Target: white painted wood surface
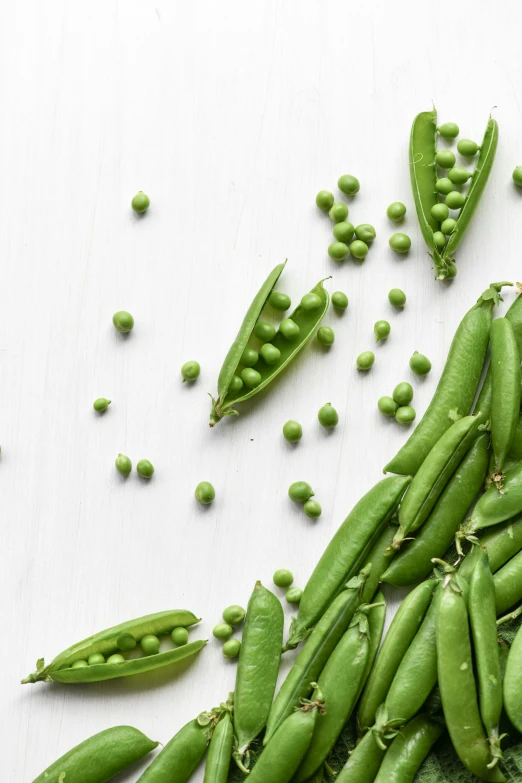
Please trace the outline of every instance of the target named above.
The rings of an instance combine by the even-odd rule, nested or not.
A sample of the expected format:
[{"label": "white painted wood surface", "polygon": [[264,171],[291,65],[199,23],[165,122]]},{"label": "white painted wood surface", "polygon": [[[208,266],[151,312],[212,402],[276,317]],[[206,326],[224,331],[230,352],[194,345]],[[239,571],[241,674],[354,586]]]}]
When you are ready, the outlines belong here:
[{"label": "white painted wood surface", "polygon": [[[415,407],[420,415],[432,395],[457,322],[491,280],[520,278],[522,194],[511,185],[511,169],[522,160],[520,25],[522,13],[519,3],[427,2],[187,2],[94,0],[87,4],[23,0],[3,7],[0,148],[1,161],[0,412],[2,525],[0,602],[3,634],[0,646],[2,766],[5,781],[30,781],[68,748],[105,727],[128,722],[165,743],[192,716],[222,700],[233,687],[236,664],[224,661],[216,640],[181,674],[166,673],[87,687],[18,685],[40,655],[49,658],[75,641],[116,622],[169,607],[188,607],[205,618],[192,637],[208,636],[227,603],[246,603],[256,578],[270,586],[274,569],[289,566],[302,586],[325,545],[356,499],[381,477],[382,466],[407,436],[405,430],[378,415],[376,401],[399,381],[412,379],[407,360],[416,348],[433,360],[432,375],[415,383]],[[318,280],[332,274],[329,289],[347,291],[351,307],[344,317],[327,314],[337,338],[330,352],[312,344],[274,388],[212,431],[206,423],[220,365],[251,297],[272,266],[286,257],[290,260],[280,287],[296,300]],[[457,120],[464,136],[480,140],[491,107],[500,125],[500,143],[492,177],[473,225],[458,254],[459,274],[454,284],[435,284],[415,217],[409,183],[407,148],[412,117],[435,101],[441,121]],[[314,207],[314,194],[346,172],[357,174],[363,186],[350,208],[350,220],[375,224],[378,236],[365,263],[333,264],[326,254],[332,226]],[[404,200],[413,248],[407,258],[395,257],[386,243],[393,230],[384,213],[392,200]],[[285,495],[290,481],[309,480],[325,512],[314,524]],[[373,346],[373,321],[388,317],[393,330],[369,374],[355,372],[355,355]],[[154,462],[153,481],[122,480],[113,467],[118,451]],[[326,400],[337,406],[342,422],[333,434],[320,430],[315,413]],[[137,327],[127,340],[115,333],[110,318],[118,308],[132,311]],[[280,429],[287,418],[301,420],[306,435],[296,449],[283,442]],[[208,510],[197,506],[192,492],[200,479],[212,480],[218,497]],[[200,379],[192,386],[180,382],[179,367],[193,357],[203,365]],[[152,207],[144,218],[135,217],[128,203],[138,188],[150,194]],[[392,285],[405,289],[409,302],[401,314],[388,305],[387,292]],[[113,399],[107,415],[97,416],[90,406],[99,394]],[[136,769],[118,780],[135,781]]]}]

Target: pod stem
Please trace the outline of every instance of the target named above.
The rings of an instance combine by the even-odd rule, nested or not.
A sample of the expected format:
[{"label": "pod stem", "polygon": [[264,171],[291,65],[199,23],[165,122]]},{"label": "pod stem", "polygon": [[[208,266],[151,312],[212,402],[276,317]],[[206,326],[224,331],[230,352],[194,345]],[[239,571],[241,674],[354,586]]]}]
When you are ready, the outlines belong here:
[{"label": "pod stem", "polygon": [[392,740],[399,732],[400,728],[405,722],[404,718],[389,719],[386,706],[382,703],[376,712],[375,724],[369,729],[373,734],[377,745],[385,752],[388,748],[389,744],[385,744],[385,740]]},{"label": "pod stem", "polygon": [[[250,753],[247,745],[245,749],[239,749],[234,751],[232,756],[237,766],[243,773],[248,775],[250,771],[248,765]],[[248,757],[245,759],[247,762],[247,764],[243,763],[244,757]]]},{"label": "pod stem", "polygon": [[498,764],[499,760],[503,760],[503,754],[501,748],[501,740],[508,735],[505,733],[499,736],[498,733],[498,729],[493,729],[488,739],[489,741],[492,758],[491,762],[487,764],[487,769],[492,769]]},{"label": "pod stem", "polygon": [[392,541],[391,547],[397,551],[399,550],[404,540],[405,540],[406,532],[402,526],[400,525]]},{"label": "pod stem", "polygon": [[522,603],[519,607],[506,615],[500,618],[496,621],[496,625],[499,626],[510,621],[517,619],[522,613]]}]

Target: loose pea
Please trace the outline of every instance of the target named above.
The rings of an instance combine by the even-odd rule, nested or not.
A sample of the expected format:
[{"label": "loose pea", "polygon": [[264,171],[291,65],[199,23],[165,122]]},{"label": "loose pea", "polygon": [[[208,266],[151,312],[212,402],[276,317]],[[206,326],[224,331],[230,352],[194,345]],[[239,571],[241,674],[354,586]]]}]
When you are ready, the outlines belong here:
[{"label": "loose pea", "polygon": [[257,387],[261,382],[261,375],[256,370],[249,368],[245,368],[240,372],[240,377],[244,384],[248,389],[252,389]]},{"label": "loose pea", "polygon": [[429,373],[431,369],[431,362],[426,356],[421,354],[415,351],[410,360],[409,364],[411,369],[415,374],[420,375],[425,375]]},{"label": "loose pea", "polygon": [[328,347],[332,345],[335,339],[335,335],[332,329],[327,326],[323,326],[318,329],[317,336],[318,341],[323,345]]},{"label": "loose pea", "polygon": [[302,297],[301,302],[301,307],[308,311],[312,311],[318,309],[321,305],[321,300],[319,296],[315,293],[309,292]]},{"label": "loose pea", "polygon": [[233,392],[237,392],[241,390],[243,387],[243,383],[242,379],[238,376],[234,375],[230,383],[229,387],[229,391]]},{"label": "loose pea", "polygon": [[445,149],[441,149],[436,152],[435,159],[437,165],[444,169],[448,169],[454,166],[456,161],[455,155],[451,150]]},{"label": "loose pea", "polygon": [[298,481],[291,484],[288,490],[288,494],[291,500],[295,502],[299,502],[303,503],[310,499],[314,494],[314,493],[311,487],[307,482],[302,481]]},{"label": "loose pea", "polygon": [[88,662],[84,660],[77,660],[71,665],[71,669],[74,669],[85,668],[89,666]]},{"label": "loose pea", "polygon": [[258,321],[254,328],[254,333],[256,337],[260,340],[264,342],[270,342],[275,336],[276,332],[276,328],[271,324],[267,322],[263,321]]},{"label": "loose pea", "polygon": [[388,295],[388,299],[391,305],[402,310],[406,302],[406,296],[402,289],[394,288],[389,291]]},{"label": "loose pea", "polygon": [[94,410],[100,413],[104,412],[108,407],[112,401],[105,398],[98,398],[94,401],[93,406]]},{"label": "loose pea", "polygon": [[402,406],[397,409],[395,416],[396,421],[401,424],[409,424],[415,420],[416,414],[415,410],[410,406]]},{"label": "loose pea", "polygon": [[445,234],[441,231],[437,231],[433,233],[433,240],[437,248],[440,249],[444,248],[444,247],[446,243],[446,238]]},{"label": "loose pea", "polygon": [[346,244],[353,238],[355,232],[355,228],[352,223],[346,221],[342,221],[333,226],[333,234],[336,239],[340,242]]},{"label": "loose pea", "polygon": [[200,373],[200,365],[197,361],[188,361],[182,365],[181,372],[184,382],[189,381],[194,381],[199,377]]},{"label": "loose pea", "polygon": [[329,211],[329,216],[334,223],[339,223],[345,221],[348,216],[349,211],[347,205],[341,202],[338,202],[333,204]]},{"label": "loose pea", "polygon": [[394,402],[399,406],[407,406],[412,401],[414,394],[412,386],[407,382],[400,382],[394,389],[392,394]]},{"label": "loose pea", "polygon": [[355,229],[355,234],[358,239],[361,240],[367,244],[371,243],[376,237],[376,233],[375,229],[372,225],[368,224],[359,224]]},{"label": "loose pea", "polygon": [[197,484],[195,491],[195,498],[203,505],[208,505],[214,500],[215,496],[215,491],[211,483],[207,481],[203,481]]},{"label": "loose pea", "polygon": [[404,217],[406,213],[406,206],[401,202],[392,202],[388,207],[386,211],[387,217],[393,222],[400,222]]},{"label": "loose pea", "polygon": [[389,245],[391,249],[395,252],[400,253],[404,253],[408,252],[411,247],[411,240],[409,236],[403,233],[398,232],[392,235],[389,240]]},{"label": "loose pea", "polygon": [[145,655],[154,655],[159,653],[160,642],[158,637],[152,634],[147,634],[140,640],[140,645]]},{"label": "loose pea", "polygon": [[137,213],[143,213],[147,210],[150,205],[150,199],[143,191],[139,191],[132,199],[131,204],[133,210]]},{"label": "loose pea", "polygon": [[288,603],[293,604],[298,604],[301,600],[303,593],[303,589],[296,587],[289,589],[286,594],[286,599]]},{"label": "loose pea", "polygon": [[283,426],[283,435],[285,439],[289,442],[295,442],[299,441],[302,437],[303,432],[302,427],[298,422],[293,420],[288,420]]},{"label": "loose pea", "polygon": [[346,259],[349,254],[349,249],[346,243],[340,241],[336,241],[328,246],[328,256],[334,260],[340,261]]},{"label": "loose pea", "polygon": [[373,352],[369,351],[365,351],[358,355],[356,362],[357,368],[360,371],[366,371],[370,369],[373,365],[375,360],[375,356]]},{"label": "loose pea", "polygon": [[360,240],[354,240],[349,247],[351,255],[355,258],[359,260],[365,259],[369,249],[367,244]]},{"label": "loose pea", "polygon": [[522,166],[517,166],[514,170],[512,174],[512,178],[514,182],[518,187],[522,187]]},{"label": "loose pea", "polygon": [[106,663],[109,664],[118,664],[126,662],[124,656],[118,653],[115,653],[108,657]]},{"label": "loose pea", "polygon": [[144,478],[149,479],[151,478],[154,472],[154,468],[151,462],[145,459],[140,459],[136,466],[136,469],[139,475]]},{"label": "loose pea", "polygon": [[227,639],[231,636],[233,632],[233,628],[227,623],[218,623],[214,628],[212,632],[214,637],[221,640],[223,639]]},{"label": "loose pea", "polygon": [[292,340],[296,339],[299,336],[300,328],[292,319],[288,318],[282,320],[279,326],[279,330],[287,340]]},{"label": "loose pea", "polygon": [[100,653],[94,653],[89,656],[88,661],[89,666],[93,665],[97,665],[104,664],[105,662],[105,657]]},{"label": "loose pea", "polygon": [[286,294],[279,292],[273,291],[270,295],[268,301],[271,307],[276,310],[283,311],[288,310],[291,306],[291,301],[290,297]]},{"label": "loose pea", "polygon": [[116,643],[119,650],[124,651],[129,651],[134,649],[137,645],[137,641],[133,634],[129,632],[122,632],[118,637]]},{"label": "loose pea", "polygon": [[460,154],[465,157],[474,157],[480,149],[479,145],[475,142],[469,139],[461,139],[457,144],[457,149]]},{"label": "loose pea", "polygon": [[288,588],[293,583],[294,577],[292,573],[287,569],[278,569],[273,576],[273,581],[276,586],[280,588]]},{"label": "loose pea", "polygon": [[121,333],[128,333],[133,329],[134,325],[134,321],[133,316],[129,313],[125,311],[118,311],[112,316],[113,324],[117,331]]},{"label": "loose pea", "polygon": [[457,191],[453,191],[447,195],[446,200],[446,205],[451,209],[458,209],[462,208],[466,200],[466,196],[461,193]]},{"label": "loose pea", "polygon": [[331,299],[332,304],[335,309],[339,310],[343,310],[347,309],[349,303],[348,298],[342,291],[337,291],[332,294]]},{"label": "loose pea", "polygon": [[243,620],[245,616],[246,612],[244,608],[238,605],[231,605],[224,610],[222,614],[223,620],[230,625],[239,625]]},{"label": "loose pea", "polygon": [[459,166],[455,166],[449,170],[448,175],[451,181],[455,184],[464,184],[469,180],[472,175],[468,170],[463,167]]},{"label": "loose pea", "polygon": [[243,352],[240,359],[240,363],[245,367],[254,367],[257,363],[259,359],[258,352],[251,348],[246,347]]},{"label": "loose pea", "polygon": [[450,179],[446,177],[437,180],[435,185],[435,189],[442,195],[448,195],[449,193],[454,191],[454,186]]},{"label": "loose pea", "polygon": [[188,643],[189,635],[188,630],[183,627],[177,627],[172,630],[171,634],[171,638],[175,646],[183,646]]},{"label": "loose pea", "polygon": [[444,203],[438,203],[433,205],[430,211],[432,216],[436,221],[441,222],[448,218],[449,214],[448,206]]},{"label": "loose pea", "polygon": [[266,364],[270,365],[274,365],[278,363],[281,357],[280,350],[275,346],[270,343],[265,343],[260,350],[260,354]]},{"label": "loose pea", "polygon": [[325,212],[329,210],[332,206],[334,202],[334,196],[330,191],[326,190],[322,190],[317,193],[316,198],[316,204],[318,208]]},{"label": "loose pea", "polygon": [[398,406],[391,396],[383,396],[378,399],[378,409],[383,415],[388,416],[394,416],[396,412]]},{"label": "loose pea", "polygon": [[315,500],[309,500],[304,503],[303,508],[304,512],[309,518],[316,519],[320,517],[322,512],[322,508],[320,504]]},{"label": "loose pea", "polygon": [[437,128],[438,131],[443,138],[448,139],[452,139],[456,138],[459,134],[459,126],[452,122],[447,122]]},{"label": "loose pea", "polygon": [[223,646],[222,650],[223,652],[223,656],[228,659],[233,659],[238,657],[241,647],[241,642],[237,639],[229,639]]},{"label": "loose pea", "polygon": [[454,230],[457,224],[456,220],[452,218],[448,218],[442,222],[441,227],[441,232],[445,235],[450,235]]},{"label": "loose pea", "polygon": [[383,340],[387,339],[391,331],[391,327],[389,323],[385,320],[380,320],[374,323],[374,332],[376,337],[376,341]]},{"label": "loose pea", "polygon": [[120,453],[116,459],[115,464],[117,469],[122,475],[127,476],[131,473],[132,467],[132,463],[130,459],[126,456]]},{"label": "loose pea", "polygon": [[331,404],[332,403],[328,403],[322,406],[318,412],[318,418],[319,422],[324,428],[328,429],[332,429],[338,424],[339,418],[338,414],[336,410]]},{"label": "loose pea", "polygon": [[338,186],[340,190],[344,193],[348,195],[353,195],[357,193],[360,189],[360,184],[358,179],[351,175],[347,174],[341,176],[338,181]]}]

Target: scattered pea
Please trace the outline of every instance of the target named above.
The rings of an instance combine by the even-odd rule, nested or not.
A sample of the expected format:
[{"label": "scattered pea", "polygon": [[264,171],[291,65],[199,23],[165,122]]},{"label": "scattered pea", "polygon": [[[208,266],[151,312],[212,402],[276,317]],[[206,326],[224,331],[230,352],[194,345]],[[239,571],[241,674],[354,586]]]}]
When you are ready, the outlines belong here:
[{"label": "scattered pea", "polygon": [[302,598],[303,590],[297,587],[293,587],[288,590],[285,597],[288,603],[293,604],[298,604]]},{"label": "scattered pea", "polygon": [[203,505],[209,505],[214,500],[215,496],[215,492],[214,488],[210,482],[206,481],[203,481],[198,483],[195,490],[195,497],[197,501]]},{"label": "scattered pea", "polygon": [[333,234],[336,239],[340,242],[346,244],[351,241],[353,237],[355,232],[355,228],[352,223],[346,221],[342,221],[333,226]]},{"label": "scattered pea", "polygon": [[328,246],[328,256],[334,260],[341,261],[347,258],[349,254],[349,248],[345,243],[340,241],[336,241]]},{"label": "scattered pea", "polygon": [[371,243],[376,237],[376,233],[375,229],[372,225],[368,224],[359,224],[355,229],[355,234],[357,238],[367,244]]},{"label": "scattered pea", "polygon": [[459,126],[452,122],[447,122],[437,128],[438,131],[443,138],[448,139],[452,139],[456,138],[459,134]]},{"label": "scattered pea", "polygon": [[349,212],[348,208],[345,203],[338,202],[333,204],[329,211],[329,216],[334,223],[339,223],[345,221],[348,216]]},{"label": "scattered pea", "polygon": [[415,420],[416,414],[415,410],[410,406],[402,406],[397,409],[395,416],[396,421],[401,424],[409,424]]},{"label": "scattered pea", "polygon": [[154,468],[152,464],[149,460],[145,459],[141,459],[136,465],[136,469],[139,475],[143,478],[150,479],[154,472]]},{"label": "scattered pea", "polygon": [[326,190],[322,190],[317,193],[316,198],[316,203],[317,207],[323,211],[327,211],[331,208],[334,203],[334,196],[330,191]]},{"label": "scattered pea", "polygon": [[118,664],[126,662],[124,656],[118,653],[117,653],[110,655],[107,659],[106,664]]},{"label": "scattered pea", "polygon": [[150,199],[143,191],[139,191],[132,199],[131,204],[133,210],[137,213],[143,213],[147,210],[150,205]]},{"label": "scattered pea", "polygon": [[358,179],[351,175],[347,174],[341,176],[338,181],[338,186],[340,190],[344,193],[348,195],[355,195],[360,189],[360,184]]},{"label": "scattered pea", "polygon": [[160,642],[158,637],[152,634],[147,634],[140,640],[140,645],[145,655],[154,655],[159,653]]},{"label": "scattered pea", "polygon": [[370,369],[373,365],[375,360],[375,356],[373,352],[369,351],[365,351],[358,355],[356,362],[357,368],[360,371],[366,371]]},{"label": "scattered pea", "polygon": [[223,646],[222,650],[223,652],[223,656],[228,659],[233,659],[238,657],[241,647],[241,642],[237,639],[229,639]]},{"label": "scattered pea", "polygon": [[100,413],[105,412],[112,401],[102,397],[96,399],[93,404],[94,410]]},{"label": "scattered pea", "polygon": [[288,420],[283,426],[283,435],[286,440],[293,443],[299,441],[302,437],[303,432],[302,427],[298,422],[293,420]]},{"label": "scattered pea", "polygon": [[412,401],[414,394],[412,386],[407,382],[400,382],[394,389],[392,394],[394,402],[399,406],[407,406]]},{"label": "scattered pea", "polygon": [[128,632],[122,632],[118,637],[116,643],[117,646],[120,651],[129,651],[134,649],[137,645],[136,639],[132,633]]},{"label": "scattered pea", "polygon": [[465,157],[474,157],[480,149],[479,145],[475,142],[469,139],[461,139],[457,144],[457,149],[460,154]]},{"label": "scattered pea", "polygon": [[463,167],[459,166],[455,166],[448,171],[448,176],[453,183],[458,185],[466,183],[472,175],[468,170]]},{"label": "scattered pea", "polygon": [[402,289],[394,288],[389,291],[388,295],[388,299],[391,305],[399,309],[403,309],[406,302],[406,296]]},{"label": "scattered pea", "polygon": [[462,208],[466,200],[466,196],[458,191],[453,191],[447,195],[446,200],[446,205],[451,209],[458,209]]},{"label": "scattered pea", "polygon": [[318,418],[320,425],[326,429],[331,429],[338,425],[339,418],[338,414],[335,408],[329,403],[327,403],[323,406],[322,406],[318,412]]},{"label": "scattered pea", "polygon": [[237,392],[241,390],[243,387],[243,383],[242,379],[238,376],[234,375],[230,383],[229,387],[229,391],[233,392]]},{"label": "scattered pea", "polygon": [[451,150],[445,149],[441,149],[436,152],[435,159],[437,165],[444,169],[448,169],[452,168],[455,164],[456,158],[454,154]]},{"label": "scattered pea", "polygon": [[259,353],[252,348],[246,347],[243,352],[240,359],[240,363],[245,367],[254,367],[257,363],[259,359]]},{"label": "scattered pea", "polygon": [[317,336],[318,341],[324,346],[329,347],[333,344],[335,339],[335,335],[333,331],[329,326],[323,326],[318,329]]},{"label": "scattered pea", "polygon": [[113,324],[117,331],[121,333],[129,333],[133,329],[134,325],[134,321],[133,316],[129,313],[125,311],[118,311],[112,316]]},{"label": "scattered pea", "polygon": [[340,291],[337,291],[332,294],[331,299],[332,304],[335,309],[339,310],[343,310],[347,309],[349,303],[346,294]]},{"label": "scattered pea", "polygon": [[222,639],[227,639],[231,636],[233,632],[233,628],[227,623],[218,623],[214,628],[212,632],[213,636],[217,639],[224,640]]},{"label": "scattered pea", "polygon": [[522,187],[522,166],[518,166],[513,170],[512,177],[513,181],[517,187]]},{"label": "scattered pea", "polygon": [[302,481],[298,481],[291,484],[288,490],[288,494],[290,499],[295,502],[303,503],[310,499],[314,494],[314,493],[311,487],[307,482]]},{"label": "scattered pea", "polygon": [[309,500],[304,503],[303,508],[304,512],[309,518],[316,519],[320,517],[322,512],[321,505],[315,500]]},{"label": "scattered pea", "polygon": [[239,625],[243,620],[245,616],[246,612],[244,608],[238,605],[231,605],[224,610],[222,614],[223,620],[230,625]]},{"label": "scattered pea", "polygon": [[425,375],[429,373],[431,369],[431,362],[426,356],[421,354],[416,351],[412,356],[409,363],[411,369],[415,374],[420,375]]},{"label": "scattered pea", "polygon": [[73,662],[70,669],[74,669],[85,668],[89,666],[88,662],[84,660],[78,660],[74,662]]},{"label": "scattered pea", "polygon": [[254,333],[256,337],[260,340],[264,342],[270,342],[275,337],[276,331],[275,326],[267,322],[263,321],[258,321],[254,328]]},{"label": "scattered pea", "polygon": [[270,343],[265,343],[260,350],[260,354],[263,359],[267,365],[274,365],[278,363],[281,357],[280,350],[275,346]]},{"label": "scattered pea", "polygon": [[130,459],[126,456],[120,453],[116,459],[115,464],[117,469],[122,475],[127,476],[131,473],[132,467],[132,463]]},{"label": "scattered pea", "polygon": [[301,302],[301,307],[306,310],[310,311],[318,309],[321,305],[321,300],[319,296],[313,292],[309,292],[302,297]]},{"label": "scattered pea", "polygon": [[406,206],[401,202],[392,202],[388,207],[386,211],[387,217],[393,222],[398,222],[402,221],[406,213]]},{"label": "scattered pea", "polygon": [[240,377],[244,384],[248,389],[253,389],[260,385],[262,379],[260,373],[255,370],[251,368],[245,368],[240,372]]},{"label": "scattered pea", "polygon": [[437,180],[435,185],[435,189],[442,195],[447,195],[454,191],[454,185],[448,177],[444,177]]},{"label": "scattered pea", "polygon": [[441,231],[437,231],[433,233],[433,238],[435,245],[438,249],[443,249],[446,243],[446,238],[445,234]]},{"label": "scattered pea", "polygon": [[103,654],[101,653],[94,653],[89,656],[88,661],[89,666],[96,665],[104,664],[105,662],[105,658]]},{"label": "scattered pea", "polygon": [[196,361],[192,360],[186,362],[182,365],[181,372],[183,378],[183,382],[196,380],[200,374],[200,364]]},{"label": "scattered pea", "polygon": [[374,331],[377,343],[381,340],[386,340],[390,333],[391,327],[389,323],[385,320],[380,320],[374,323]]},{"label": "scattered pea", "polygon": [[430,211],[432,216],[436,221],[441,222],[448,218],[449,214],[449,210],[446,204],[441,202],[433,205]]},{"label": "scattered pea", "polygon": [[398,232],[392,235],[389,240],[389,245],[391,249],[395,252],[402,254],[403,253],[407,253],[411,247],[411,240],[409,236],[403,233]]},{"label": "scattered pea", "polygon": [[364,260],[367,255],[369,250],[368,246],[364,241],[358,240],[354,240],[349,247],[350,252],[353,257],[359,260]]},{"label": "scattered pea", "polygon": [[175,646],[183,646],[188,643],[189,635],[188,630],[184,627],[177,627],[172,630],[171,634],[171,638]]},{"label": "scattered pea", "polygon": [[292,319],[288,318],[282,320],[279,326],[279,330],[287,340],[292,340],[296,339],[299,336],[300,328]]},{"label": "scattered pea", "polygon": [[448,218],[442,222],[441,227],[441,232],[445,235],[450,235],[454,231],[457,224],[456,220],[452,218]]},{"label": "scattered pea", "polygon": [[273,581],[276,586],[280,588],[286,588],[290,587],[293,582],[294,578],[293,574],[287,569],[278,569],[273,576]]},{"label": "scattered pea", "polygon": [[269,297],[268,302],[273,309],[280,311],[284,311],[288,310],[291,306],[291,301],[290,296],[284,293],[273,291]]},{"label": "scattered pea", "polygon": [[383,396],[378,399],[377,407],[380,413],[386,416],[394,416],[398,406],[395,402],[392,397],[388,396]]}]

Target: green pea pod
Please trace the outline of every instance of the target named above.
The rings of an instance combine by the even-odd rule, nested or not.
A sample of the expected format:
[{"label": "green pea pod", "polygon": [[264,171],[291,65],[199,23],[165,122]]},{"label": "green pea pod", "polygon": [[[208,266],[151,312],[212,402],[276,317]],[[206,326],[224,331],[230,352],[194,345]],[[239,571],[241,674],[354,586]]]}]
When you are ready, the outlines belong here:
[{"label": "green pea pod", "polygon": [[371,569],[371,564],[367,564],[358,577],[350,580],[344,591],[340,593],[318,622],[285,679],[272,705],[268,719],[264,742],[267,745],[285,720],[299,704],[301,699],[308,697],[311,691],[310,683],[317,680],[330,656],[347,629],[360,602],[365,581]]},{"label": "green pea pod", "polygon": [[237,748],[234,757],[239,767],[245,771],[243,760],[251,742],[265,727],[273,700],[279,669],[283,636],[284,616],[280,601],[274,594],[257,582],[249,602],[247,612],[236,676],[234,720]]},{"label": "green pea pod", "polygon": [[505,466],[507,470],[508,462],[514,463],[522,460],[522,414],[520,414],[517,423],[515,431],[508,454]]},{"label": "green pea pod", "polygon": [[482,549],[487,549],[491,571],[495,573],[522,549],[522,515],[489,529],[477,540],[478,542],[465,557],[459,568],[459,575],[469,582],[476,564],[480,558]]},{"label": "green pea pod", "polygon": [[521,697],[522,689],[522,625],[518,630],[508,654],[503,687],[505,709],[510,720],[517,730],[522,733],[522,701]]},{"label": "green pea pod", "polygon": [[158,743],[151,740],[135,728],[128,726],[117,726],[98,733],[73,748],[50,766],[35,779],[32,783],[65,783],[65,781],[81,781],[81,783],[105,783],[118,773],[145,756],[157,747]]},{"label": "green pea pod", "polygon": [[[307,310],[299,305],[290,317],[301,331],[295,340],[289,340],[279,331],[270,343],[280,351],[280,358],[276,364],[269,364],[260,356],[255,368],[261,377],[260,383],[254,388],[246,390],[243,388],[236,392],[230,391],[229,385],[237,370],[244,349],[253,331],[257,318],[253,319],[250,309],[244,320],[235,342],[227,355],[218,380],[218,399],[213,401],[210,419],[210,426],[214,426],[224,415],[236,415],[237,411],[234,406],[252,397],[270,384],[294,358],[313,335],[326,312],[329,304],[329,296],[323,285],[322,280],[310,291],[319,297],[321,304],[317,309]],[[257,297],[260,301],[268,288],[263,288]],[[270,295],[271,287],[262,303],[261,309]],[[259,316],[260,310],[256,305],[255,311]]]},{"label": "green pea pod", "polygon": [[382,577],[383,581],[396,586],[407,586],[416,584],[422,579],[428,577],[433,567],[432,557],[442,557],[450,546],[457,530],[464,521],[469,508],[480,490],[488,469],[489,455],[489,435],[483,434],[476,439],[452,476],[424,524],[414,539],[405,543]]},{"label": "green pea pod", "polygon": [[519,552],[501,568],[494,574],[494,580],[496,599],[496,614],[500,615],[512,607],[522,599],[522,552]]},{"label": "green pea pod", "polygon": [[424,523],[457,467],[475,440],[478,428],[483,420],[481,414],[474,416],[467,416],[454,423],[442,436],[429,453],[416,474],[400,506],[398,516],[400,525],[393,542],[394,548],[399,548],[405,536],[411,531],[415,531]]},{"label": "green pea pod", "polygon": [[461,528],[463,536],[473,535],[478,530],[492,526],[513,518],[522,512],[522,462],[506,471],[501,486],[493,483],[479,500],[474,509],[471,516]]},{"label": "green pea pod", "polygon": [[501,300],[500,293],[501,287],[511,283],[493,283],[482,295],[477,302],[465,315],[455,333],[439,383],[431,401],[423,417],[406,443],[385,467],[383,471],[405,475],[414,475],[418,470],[431,449],[458,417],[467,416],[471,410],[480,381],[489,340],[493,306]]},{"label": "green pea pod", "polygon": [[170,610],[153,614],[123,623],[100,632],[72,646],[56,656],[50,664],[45,666],[43,658],[37,661],[37,671],[22,680],[22,684],[52,681],[78,683],[99,681],[132,674],[138,674],[176,662],[199,651],[207,642],[200,641],[153,656],[131,659],[119,664],[98,664],[84,668],[72,669],[72,665],[75,661],[88,659],[91,654],[100,653],[106,657],[121,651],[117,640],[124,634],[129,634],[137,641],[149,634],[160,636],[168,634],[176,627],[189,627],[201,621],[192,613],[185,610]]},{"label": "green pea pod", "polygon": [[210,715],[203,712],[198,718],[189,722],[170,740],[138,779],[137,783],[187,783],[191,776],[202,760],[205,754],[213,732],[214,724]]},{"label": "green pea pod", "polygon": [[386,617],[386,601],[383,593],[380,589],[373,597],[373,602],[375,605],[368,618],[369,624],[369,631],[370,649],[367,664],[362,683],[361,683],[357,699],[358,701],[364,688],[368,678],[371,672],[381,644]]},{"label": "green pea pod", "polygon": [[397,729],[401,722],[388,719],[386,708],[382,704],[377,713],[376,724],[366,733],[349,756],[348,760],[336,779],[336,783],[373,783],[391,740],[397,735]]},{"label": "green pea pod", "polygon": [[333,537],[322,555],[305,587],[296,620],[292,624],[286,649],[293,649],[305,638],[349,578],[366,563],[368,553],[395,511],[405,490],[411,479],[407,477],[390,477],[379,482],[360,499]]},{"label": "green pea pod", "polygon": [[508,318],[498,318],[493,321],[490,332],[490,342],[492,382],[491,432],[493,449],[495,460],[495,473],[501,475],[505,461],[513,440],[519,419],[521,383],[520,357],[513,328]]},{"label": "green pea pod", "polygon": [[437,584],[436,580],[430,580],[420,584],[404,599],[394,617],[385,638],[375,664],[371,672],[361,697],[357,714],[358,731],[362,733],[375,724],[378,708],[385,700],[399,666],[418,631],[423,621],[432,598],[433,592]]},{"label": "green pea pod", "polygon": [[445,720],[453,746],[459,757],[468,770],[484,781],[505,781],[504,777],[497,767],[491,769],[487,766],[493,761],[484,731],[479,710],[473,665],[468,616],[465,599],[454,574],[447,574],[442,589],[438,606],[436,635],[438,667],[438,679]]},{"label": "green pea pod", "polygon": [[[397,529],[396,525],[390,524],[384,528],[367,554],[366,559],[372,565],[371,570],[365,584],[361,599],[362,603],[376,602],[377,601],[374,597],[384,574],[396,554],[396,550],[393,549],[391,545]],[[373,616],[375,612],[370,613]]]},{"label": "green pea pod", "polygon": [[443,725],[428,715],[422,714],[412,719],[395,737],[384,757],[378,773],[375,779],[375,783],[412,783],[422,763],[435,743],[444,731]]},{"label": "green pea pod", "polygon": [[227,783],[232,755],[234,737],[234,733],[231,710],[227,708],[217,723],[213,732],[209,747],[205,768],[204,783]]}]

